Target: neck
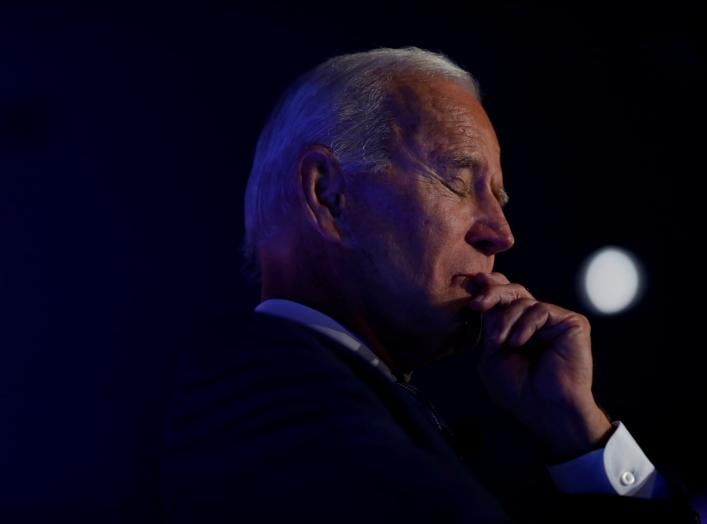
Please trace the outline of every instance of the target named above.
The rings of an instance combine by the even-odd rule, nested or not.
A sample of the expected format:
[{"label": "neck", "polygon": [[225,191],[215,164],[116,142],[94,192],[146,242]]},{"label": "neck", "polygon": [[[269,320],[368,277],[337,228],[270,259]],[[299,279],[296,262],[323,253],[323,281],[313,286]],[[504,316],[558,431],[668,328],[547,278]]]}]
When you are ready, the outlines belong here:
[{"label": "neck", "polygon": [[381,337],[368,318],[367,310],[359,294],[354,291],[351,286],[343,284],[339,281],[338,285],[332,285],[324,275],[318,274],[316,281],[311,278],[285,278],[281,272],[270,274],[263,272],[263,283],[261,291],[261,301],[276,298],[294,301],[315,309],[329,316],[344,326],[357,336],[388,366],[395,376],[402,380],[406,380],[411,370],[403,369],[386,348]]}]

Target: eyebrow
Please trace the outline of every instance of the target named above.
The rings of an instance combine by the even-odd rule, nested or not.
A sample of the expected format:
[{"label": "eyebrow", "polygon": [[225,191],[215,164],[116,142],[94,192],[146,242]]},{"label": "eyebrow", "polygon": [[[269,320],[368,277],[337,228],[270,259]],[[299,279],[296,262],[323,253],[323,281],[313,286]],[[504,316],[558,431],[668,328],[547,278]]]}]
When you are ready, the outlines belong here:
[{"label": "eyebrow", "polygon": [[508,203],[510,199],[507,193],[504,188],[499,186],[492,189],[495,197],[499,203],[501,207],[505,207]]},{"label": "eyebrow", "polygon": [[445,158],[445,162],[456,168],[473,167],[479,162],[474,154],[475,153],[457,152],[449,155]]}]

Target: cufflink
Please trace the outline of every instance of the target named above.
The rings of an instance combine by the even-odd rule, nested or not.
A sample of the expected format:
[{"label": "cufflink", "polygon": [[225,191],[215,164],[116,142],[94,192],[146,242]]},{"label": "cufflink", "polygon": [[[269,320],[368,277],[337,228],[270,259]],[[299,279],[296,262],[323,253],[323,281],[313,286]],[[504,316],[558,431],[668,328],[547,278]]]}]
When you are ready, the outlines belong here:
[{"label": "cufflink", "polygon": [[621,473],[620,480],[621,484],[625,486],[630,486],[634,484],[636,480],[634,474],[629,471],[628,471]]}]

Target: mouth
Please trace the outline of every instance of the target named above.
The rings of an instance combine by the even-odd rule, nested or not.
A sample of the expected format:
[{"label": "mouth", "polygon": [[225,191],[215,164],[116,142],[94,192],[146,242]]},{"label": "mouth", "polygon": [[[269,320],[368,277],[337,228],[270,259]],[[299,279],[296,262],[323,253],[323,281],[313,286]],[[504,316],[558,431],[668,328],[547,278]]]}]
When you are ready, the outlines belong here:
[{"label": "mouth", "polygon": [[477,293],[481,290],[481,285],[477,284],[475,277],[476,277],[476,273],[471,274],[455,274],[452,278],[452,285],[459,287],[463,289],[473,297]]},{"label": "mouth", "polygon": [[[483,285],[479,283],[476,277],[478,273],[466,273],[462,274],[455,274],[452,278],[452,286],[462,288],[468,296],[463,299],[464,304],[471,299],[482,290]],[[457,319],[458,323],[474,330],[478,328],[480,314],[476,313],[462,305],[458,312]]]}]

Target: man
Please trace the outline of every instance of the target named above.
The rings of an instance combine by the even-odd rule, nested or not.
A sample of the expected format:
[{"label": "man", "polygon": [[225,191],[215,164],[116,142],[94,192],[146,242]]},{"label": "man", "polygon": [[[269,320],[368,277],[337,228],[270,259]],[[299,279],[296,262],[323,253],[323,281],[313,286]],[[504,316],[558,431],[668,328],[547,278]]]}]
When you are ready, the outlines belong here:
[{"label": "man", "polygon": [[[168,437],[169,451],[164,462],[165,502],[170,518],[183,521],[280,520],[327,522],[436,522],[577,521],[636,517],[641,521],[694,522],[694,516],[674,485],[669,487],[620,422],[611,421],[592,397],[592,361],[588,319],[579,314],[536,299],[526,288],[493,271],[494,257],[514,244],[502,207],[506,202],[497,137],[480,103],[477,84],[471,76],[443,56],[416,48],[384,49],[335,57],[306,74],[286,93],[261,133],[246,194],[246,254],[256,261],[262,280],[262,299],[252,319],[220,350],[189,357]],[[480,474],[460,456],[465,443],[455,442],[447,427],[408,383],[414,369],[462,350],[478,352],[478,371],[490,397],[519,422],[546,458],[554,484],[551,492],[538,492],[535,506],[491,493]]]}]

